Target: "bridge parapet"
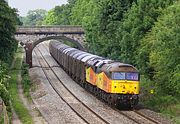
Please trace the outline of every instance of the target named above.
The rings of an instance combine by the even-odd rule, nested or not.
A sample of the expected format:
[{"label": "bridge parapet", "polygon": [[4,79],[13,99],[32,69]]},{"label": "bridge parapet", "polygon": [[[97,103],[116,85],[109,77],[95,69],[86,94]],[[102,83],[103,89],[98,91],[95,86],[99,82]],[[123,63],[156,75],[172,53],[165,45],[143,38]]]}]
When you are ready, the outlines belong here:
[{"label": "bridge parapet", "polygon": [[84,29],[80,26],[19,26],[16,31],[16,34],[84,34]]}]

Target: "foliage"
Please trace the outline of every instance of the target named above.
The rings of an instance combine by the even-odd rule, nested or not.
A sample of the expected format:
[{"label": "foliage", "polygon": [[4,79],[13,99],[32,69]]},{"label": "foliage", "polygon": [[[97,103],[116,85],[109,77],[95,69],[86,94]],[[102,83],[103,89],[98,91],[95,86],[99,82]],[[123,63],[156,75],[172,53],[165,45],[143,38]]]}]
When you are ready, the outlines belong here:
[{"label": "foliage", "polygon": [[0,60],[1,60],[8,63],[9,64],[10,64],[13,58],[13,55],[17,48],[17,43],[14,37],[15,29],[16,22],[17,18],[16,10],[15,9],[11,9],[8,5],[4,0],[1,0],[0,3]]},{"label": "foliage", "polygon": [[159,15],[161,15],[162,9],[171,4],[173,0],[138,0],[137,3],[133,3],[133,4],[129,10],[124,14],[123,22],[122,25],[120,25],[117,37],[119,40],[120,56],[119,59],[123,61],[124,62],[136,65],[138,65],[137,61],[138,61],[139,58],[136,57],[138,48],[140,43],[139,43],[141,39],[145,36],[146,33],[148,33],[156,21]]},{"label": "foliage", "polygon": [[7,64],[0,61],[0,96],[4,102],[7,107],[7,109],[10,113],[11,112],[10,105],[10,97],[9,93],[7,89],[8,85],[7,80],[9,77],[8,75]]},{"label": "foliage", "polygon": [[98,1],[94,0],[90,0],[86,1],[82,0],[77,0],[76,4],[75,5],[72,10],[71,19],[71,24],[76,25],[81,25],[85,28],[86,32],[86,40],[88,43],[89,50],[91,50],[91,52],[97,53],[95,47],[93,47],[93,45],[97,45],[98,47],[98,40],[97,38],[98,34],[98,30],[95,30],[99,28],[99,24],[98,26],[97,23],[99,20],[99,13],[100,9],[99,5],[100,5]]},{"label": "foliage", "polygon": [[23,25],[33,26],[36,25],[42,25],[42,21],[43,21],[47,13],[47,11],[42,9],[35,9],[37,10],[32,10],[28,11],[28,13],[26,17],[21,17],[20,19],[22,23],[23,21]]},{"label": "foliage", "polygon": [[[179,46],[180,36],[179,32],[180,30],[180,2],[178,2],[174,4],[175,5],[169,7],[164,11],[162,16],[160,17],[150,33],[141,41],[141,48],[139,54],[142,58],[140,65],[147,73],[152,73],[152,77],[153,79],[156,83],[155,85],[164,92],[169,95],[180,94],[180,90],[179,92],[180,86],[179,82],[180,80],[180,59],[179,55],[180,51],[180,44]],[[152,68],[153,71],[150,72],[149,68]],[[146,60],[146,63],[143,62]]]},{"label": "foliage", "polygon": [[2,83],[7,87],[8,84],[4,82],[6,82],[8,78],[8,75],[7,64],[1,61],[0,62],[0,83]]},{"label": "foliage", "polygon": [[54,9],[50,10],[44,20],[43,24],[50,25],[68,25],[70,24],[70,20],[71,10],[74,5],[76,1],[77,0],[69,0],[69,2],[68,0],[69,4],[58,6],[57,5]]},{"label": "foliage", "polygon": [[7,107],[7,111],[11,112],[10,103],[10,97],[9,93],[6,88],[4,84],[0,83],[0,96],[4,102]]},{"label": "foliage", "polygon": [[[16,25],[18,20],[16,12],[18,11],[15,9],[11,9],[8,5],[4,0],[1,0],[0,3],[0,97],[2,98],[6,105],[9,112],[11,111],[10,106],[10,96],[8,90],[7,92],[8,82],[7,84],[9,76],[8,75],[8,68],[10,64],[12,61],[15,50],[16,52],[17,46],[17,42],[14,37],[15,29],[15,25]],[[6,64],[7,63],[9,64]]]},{"label": "foliage", "polygon": [[27,64],[23,63],[22,67],[22,71],[21,72],[22,78],[23,90],[26,97],[30,98],[30,92],[29,92],[31,87],[31,83],[28,71],[29,66]]}]

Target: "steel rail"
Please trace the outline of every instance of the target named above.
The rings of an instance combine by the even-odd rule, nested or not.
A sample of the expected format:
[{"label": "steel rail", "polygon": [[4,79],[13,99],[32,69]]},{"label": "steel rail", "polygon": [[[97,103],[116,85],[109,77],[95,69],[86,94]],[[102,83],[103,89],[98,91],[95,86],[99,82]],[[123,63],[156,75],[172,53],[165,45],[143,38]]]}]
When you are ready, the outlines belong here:
[{"label": "steel rail", "polygon": [[[72,93],[62,82],[54,71],[50,66],[46,59],[45,58],[40,50],[38,48],[39,53],[40,51],[41,56],[46,62],[48,64],[49,68],[54,74],[59,81],[70,94],[79,102],[86,108],[88,109],[86,110],[88,110],[96,116],[102,121],[107,124],[111,124],[109,122],[104,119],[90,108],[86,105]],[[81,118],[87,123],[89,123],[86,119],[73,108],[72,105],[69,104],[60,94],[57,89],[52,83],[48,77],[46,72],[45,71],[46,74],[45,74],[48,80],[55,91],[67,105]]]},{"label": "steel rail", "polygon": [[149,117],[150,116],[145,115],[140,112],[136,110],[133,110],[135,113],[145,118],[150,121],[155,123],[156,124],[160,124],[160,122],[158,122],[158,121],[154,119]]}]

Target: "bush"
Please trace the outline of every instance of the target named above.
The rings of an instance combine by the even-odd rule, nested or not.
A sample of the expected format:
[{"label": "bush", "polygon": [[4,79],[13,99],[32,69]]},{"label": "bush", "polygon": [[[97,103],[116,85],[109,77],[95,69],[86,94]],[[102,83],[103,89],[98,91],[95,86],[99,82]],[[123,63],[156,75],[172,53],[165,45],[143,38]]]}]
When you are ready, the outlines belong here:
[{"label": "bush", "polygon": [[29,91],[31,87],[31,83],[28,71],[29,66],[27,64],[23,64],[22,67],[22,73],[21,71],[22,79],[23,87],[25,96],[29,98],[30,96]]},{"label": "bush", "polygon": [[8,5],[4,0],[1,0],[0,3],[0,28],[1,26],[0,31],[0,60],[1,60],[8,63],[8,64],[12,64],[11,63],[13,59],[14,52],[16,51],[18,42],[16,41],[14,37],[16,21],[17,19],[16,11],[15,9],[11,9]]},{"label": "bush", "polygon": [[141,100],[145,106],[154,110],[159,111],[160,111],[167,108],[168,107],[172,105],[177,104],[178,101],[177,98],[171,95],[162,94],[162,92],[157,91],[153,94],[146,94],[145,98],[142,98]]},{"label": "bush", "polygon": [[0,83],[4,84],[6,88],[7,86],[8,88],[8,84],[7,79],[9,78],[8,73],[8,68],[7,64],[1,61],[0,62]]},{"label": "bush", "polygon": [[139,59],[141,56],[141,62],[139,63],[141,67],[141,68],[145,74],[150,76],[149,78],[155,82],[156,87],[164,93],[168,95],[176,95],[180,94],[180,83],[179,85],[180,77],[180,59],[179,55],[180,51],[180,46],[179,42],[180,36],[179,32],[180,30],[180,2],[176,2],[175,4],[165,9],[163,14],[158,20],[158,21],[152,29],[152,30],[141,42],[141,47],[139,51]]},{"label": "bush", "polygon": [[9,93],[4,85],[0,83],[0,96],[4,102],[7,107],[7,111],[10,112],[11,112],[10,103],[10,97]]}]

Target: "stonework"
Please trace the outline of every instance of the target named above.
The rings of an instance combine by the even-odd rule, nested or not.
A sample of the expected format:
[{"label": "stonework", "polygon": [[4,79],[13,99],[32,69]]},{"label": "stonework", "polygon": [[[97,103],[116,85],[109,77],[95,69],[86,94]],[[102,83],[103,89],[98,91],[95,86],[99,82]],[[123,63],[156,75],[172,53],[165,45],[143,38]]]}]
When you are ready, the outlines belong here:
[{"label": "stonework", "polygon": [[82,27],[78,26],[31,26],[33,27],[27,26],[22,26],[18,28],[17,29],[16,34],[16,38],[25,49],[26,53],[26,63],[29,64],[30,67],[32,67],[32,52],[33,50],[36,46],[37,45],[42,42],[55,39],[56,40],[64,41],[68,41],[73,43],[81,50],[85,50],[85,42],[84,31]]}]

